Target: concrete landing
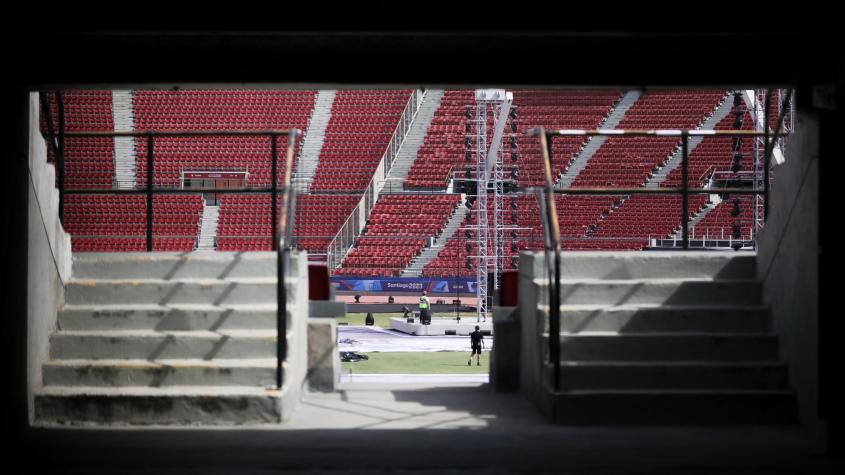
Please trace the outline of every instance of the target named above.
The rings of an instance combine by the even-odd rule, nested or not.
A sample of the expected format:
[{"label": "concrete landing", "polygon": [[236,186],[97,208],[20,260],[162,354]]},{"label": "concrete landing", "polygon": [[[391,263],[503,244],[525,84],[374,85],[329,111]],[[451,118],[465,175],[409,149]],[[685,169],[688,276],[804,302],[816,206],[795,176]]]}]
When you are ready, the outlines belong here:
[{"label": "concrete landing", "polygon": [[390,318],[390,327],[395,330],[412,335],[422,336],[439,335],[453,334],[458,335],[468,335],[474,331],[476,324],[485,335],[492,335],[493,327],[492,318],[485,322],[476,322],[475,317],[462,319],[460,323],[453,319],[441,319],[433,318],[430,325],[421,325],[416,318],[414,323],[408,323],[404,318]]},{"label": "concrete landing", "polygon": [[493,474],[564,473],[571,475],[632,473],[656,475],[683,474],[705,475],[726,473],[747,475],[840,473],[844,463],[824,458],[817,436],[794,427],[696,427],[688,428],[646,427],[566,427],[549,424],[520,394],[494,394],[486,384],[407,384],[342,384],[337,393],[306,393],[289,422],[281,425],[197,430],[186,428],[148,428],[141,430],[93,430],[87,429],[37,430],[30,434],[32,446],[41,450],[40,456],[27,459],[27,467],[40,472],[91,474],[201,473],[205,474],[336,473],[350,474],[411,473]]}]

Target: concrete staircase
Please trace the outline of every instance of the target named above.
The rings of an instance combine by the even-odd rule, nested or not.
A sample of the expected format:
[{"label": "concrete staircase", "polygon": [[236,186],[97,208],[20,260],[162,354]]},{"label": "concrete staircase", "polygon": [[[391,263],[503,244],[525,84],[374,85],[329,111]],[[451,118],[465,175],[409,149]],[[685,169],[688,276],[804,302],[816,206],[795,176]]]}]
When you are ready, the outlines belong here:
[{"label": "concrete staircase", "polygon": [[303,140],[296,171],[293,182],[297,189],[305,191],[309,190],[317,167],[325,136],[325,130],[330,119],[333,102],[337,91],[333,90],[318,90],[315,100],[314,108]]},{"label": "concrete staircase", "polygon": [[215,243],[219,216],[219,205],[212,205],[204,204],[200,225],[197,250],[200,251],[213,251],[217,248]]},{"label": "concrete staircase", "polygon": [[[118,189],[133,189],[136,184],[136,153],[134,137],[114,137],[115,183]],[[113,118],[115,131],[134,131],[134,118],[133,95],[131,90],[112,90],[113,100]]]},{"label": "concrete staircase", "polygon": [[[570,186],[577,176],[586,166],[588,161],[606,140],[606,136],[592,136],[588,141],[582,150],[576,155],[567,168],[561,175],[555,186],[559,189],[565,188]],[[636,101],[641,95],[639,91],[629,91],[625,93],[616,106],[598,127],[605,129],[615,129],[624,117],[626,112]]]},{"label": "concrete staircase", "polygon": [[[660,185],[674,169],[681,165],[683,158],[682,148],[679,144],[671,156],[654,174],[649,177],[644,186],[647,188],[658,188]],[[717,124],[729,114],[732,107],[732,96],[727,94],[709,117],[704,120],[697,129],[702,130],[713,130]],[[695,149],[702,141],[705,137],[699,136],[689,137],[688,144],[688,154],[692,154]],[[689,177],[692,179],[697,177]]]},{"label": "concrete staircase", "polygon": [[308,281],[305,254],[293,253],[286,283],[288,298],[288,356],[283,367],[284,384],[281,390],[275,389],[276,345],[276,254],[271,252],[202,254],[158,253],[75,254],[72,279],[65,285],[66,303],[59,311],[56,331],[51,335],[49,361],[43,365],[43,386],[35,393],[35,416],[37,425],[216,425],[277,423],[288,417],[298,401],[305,370],[305,328],[307,317],[307,285],[297,285],[298,280]]},{"label": "concrete staircase", "polygon": [[401,276],[406,277],[419,277],[426,264],[436,257],[445,245],[449,238],[451,238],[460,227],[469,211],[464,205],[465,197],[463,198],[444,227],[440,235],[431,246],[425,249],[409,263],[408,267],[402,271]]},{"label": "concrete staircase", "polygon": [[413,164],[426,135],[431,122],[440,104],[444,91],[439,89],[427,89],[411,126],[403,142],[388,174],[384,190],[389,191],[397,191],[404,190],[404,181],[410,168]]},{"label": "concrete staircase", "polygon": [[551,389],[553,366],[547,360],[548,342],[546,283],[541,254],[530,261],[541,294],[535,323],[543,336],[538,341],[543,363],[539,404],[555,423],[583,425],[626,424],[688,425],[797,424],[796,394],[789,389],[786,365],[778,359],[778,336],[772,329],[770,308],[762,302],[762,284],[755,279],[756,257],[753,253],[667,252],[656,253],[564,253],[562,263],[560,391]]}]

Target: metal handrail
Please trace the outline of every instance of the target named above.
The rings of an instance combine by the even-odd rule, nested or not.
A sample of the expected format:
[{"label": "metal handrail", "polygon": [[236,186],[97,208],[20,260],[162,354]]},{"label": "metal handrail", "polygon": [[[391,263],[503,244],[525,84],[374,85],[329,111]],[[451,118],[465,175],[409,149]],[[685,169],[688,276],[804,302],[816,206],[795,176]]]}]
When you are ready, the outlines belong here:
[{"label": "metal handrail", "polygon": [[[626,130],[604,129],[564,129],[547,131],[543,126],[527,130],[527,136],[539,136],[545,181],[543,188],[533,188],[537,195],[540,206],[546,247],[545,259],[549,283],[549,344],[548,353],[553,369],[552,383],[554,391],[560,391],[560,311],[559,307],[560,285],[560,235],[553,193],[569,194],[682,194],[682,238],[684,251],[689,249],[689,194],[714,192],[710,189],[690,189],[689,184],[689,136],[734,136],[765,137],[764,161],[765,161],[763,190],[733,189],[720,189],[718,193],[764,195],[764,219],[768,218],[769,175],[768,170],[776,138],[789,136],[787,132],[781,132],[784,117],[789,107],[783,106],[779,115],[775,131],[770,131],[768,126],[763,132],[743,130],[718,130],[640,129]],[[556,136],[646,136],[677,137],[681,138],[682,156],[682,186],[678,188],[647,189],[643,188],[619,189],[607,188],[570,188],[554,189],[551,174],[552,139]],[[769,124],[769,98],[767,98],[765,121]],[[787,104],[793,90],[789,90],[783,100]],[[553,259],[549,254],[554,253]]]},{"label": "metal handrail", "polygon": [[363,215],[368,216],[370,211],[375,204],[401,147],[425,97],[425,91],[420,89],[414,89],[400,117],[399,121],[368,185],[362,194],[361,198],[337,232],[327,247],[327,263],[330,271],[339,266],[348,251],[363,227],[358,219],[363,208]]},{"label": "metal handrail", "polygon": [[[296,191],[291,185],[291,178],[295,149],[296,136],[302,133],[295,129],[288,131],[287,149],[283,182],[282,206],[278,226],[278,231],[274,230],[274,236],[279,235],[279,243],[277,249],[277,351],[276,386],[280,391],[283,381],[282,368],[283,362],[287,355],[287,296],[286,287],[287,265],[293,240],[293,228],[295,209]],[[277,182],[276,176],[275,159],[272,172],[274,188]],[[276,153],[276,136],[273,136],[272,144],[274,158]],[[273,206],[275,209],[276,203],[274,192]]]},{"label": "metal handrail", "polygon": [[716,169],[715,165],[712,165],[699,177],[698,182],[699,186],[703,188],[705,186],[703,185],[705,181],[709,181],[709,179],[716,170]]},{"label": "metal handrail", "polygon": [[[295,152],[296,137],[301,136],[301,131],[295,128],[258,130],[199,130],[195,131],[175,130],[103,131],[65,131],[64,108],[61,93],[56,91],[59,114],[58,144],[54,143],[50,108],[45,94],[41,93],[42,106],[48,126],[49,140],[57,153],[59,194],[59,216],[63,220],[63,203],[65,194],[146,194],[146,230],[147,252],[152,251],[153,243],[152,231],[153,225],[153,194],[178,193],[182,194],[215,192],[226,193],[250,193],[271,192],[271,210],[272,246],[277,252],[277,357],[276,388],[282,389],[282,365],[287,353],[286,333],[287,329],[286,307],[287,295],[285,287],[286,264],[292,243],[293,225],[293,216],[295,212],[295,192],[290,185],[292,165]],[[199,136],[269,136],[271,140],[271,188],[259,189],[187,189],[167,190],[154,188],[154,139],[158,137],[194,137]],[[84,189],[64,190],[64,141],[64,137],[147,137],[147,179],[145,189],[102,189],[88,190]],[[288,135],[282,194],[282,211],[278,214],[276,198],[279,192],[277,176],[277,147],[279,135]]]}]

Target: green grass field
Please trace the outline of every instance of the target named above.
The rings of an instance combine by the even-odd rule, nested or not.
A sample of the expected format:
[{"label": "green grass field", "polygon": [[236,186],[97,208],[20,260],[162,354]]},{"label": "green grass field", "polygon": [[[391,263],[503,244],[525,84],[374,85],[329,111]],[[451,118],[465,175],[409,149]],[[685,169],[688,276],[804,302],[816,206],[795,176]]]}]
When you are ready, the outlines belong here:
[{"label": "green grass field", "polygon": [[483,352],[481,358],[481,365],[477,367],[475,357],[471,366],[466,365],[470,352],[376,352],[372,353],[361,353],[369,356],[369,360],[356,362],[342,362],[341,366],[343,370],[356,374],[485,374],[489,372],[489,352]]}]

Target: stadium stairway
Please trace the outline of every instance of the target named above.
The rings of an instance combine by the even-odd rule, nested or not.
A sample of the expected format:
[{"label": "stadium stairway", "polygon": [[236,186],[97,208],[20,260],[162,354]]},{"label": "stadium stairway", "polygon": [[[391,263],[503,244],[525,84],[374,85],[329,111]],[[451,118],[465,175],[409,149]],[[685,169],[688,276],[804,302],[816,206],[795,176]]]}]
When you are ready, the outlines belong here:
[{"label": "stadium stairway", "polygon": [[219,425],[279,423],[290,416],[299,399],[306,366],[307,285],[297,285],[297,280],[308,281],[305,254],[293,253],[286,283],[288,291],[288,356],[283,365],[283,388],[276,390],[276,252],[223,253],[93,253],[73,256],[73,278],[66,284],[64,305],[59,311],[56,330],[50,337],[50,358],[43,366],[43,386],[35,392],[35,420],[38,425]]},{"label": "stadium stairway", "polygon": [[389,192],[395,183],[404,185],[404,181],[417,156],[418,151],[424,140],[435,113],[439,107],[444,90],[440,89],[426,89],[422,101],[411,126],[405,137],[388,174],[388,181],[387,188]]},{"label": "stadium stairway", "polygon": [[216,248],[215,244],[219,219],[219,215],[220,205],[210,205],[204,202],[202,216],[200,222],[200,229],[198,237],[198,241],[197,250],[204,251],[214,251]]},{"label": "stadium stairway", "polygon": [[[136,160],[135,137],[114,137],[115,181],[119,189],[133,189],[136,184]],[[112,95],[112,102],[114,130],[123,132],[134,130],[133,94],[131,90],[113,90]]]},{"label": "stadium stairway", "polygon": [[[721,201],[718,197],[713,201],[708,201],[704,208],[703,208],[690,218],[688,225],[690,232],[690,236],[691,238],[695,237],[695,225],[707,216]],[[683,240],[683,226],[679,225],[675,232],[667,238],[670,239]]]},{"label": "stadium stairway", "polygon": [[[573,159],[564,172],[560,175],[559,179],[555,185],[556,189],[568,188],[578,175],[586,166],[588,161],[604,142],[606,138],[605,136],[594,136],[589,138],[586,144],[583,148]],[[606,129],[614,129],[624,117],[628,109],[634,104],[641,94],[639,91],[628,91],[622,97],[606,118],[599,126],[599,128]]]},{"label": "stadium stairway", "polygon": [[300,190],[309,190],[319,161],[319,156],[323,146],[326,128],[331,117],[331,112],[336,92],[335,90],[318,90],[311,116],[305,135],[302,141],[302,146],[294,178],[294,183]]},{"label": "stadium stairway", "polygon": [[425,249],[409,263],[408,267],[402,271],[401,276],[406,277],[417,277],[421,276],[423,268],[439,254],[448,241],[462,225],[463,222],[470,210],[465,206],[466,196],[462,194],[461,202],[457,205],[453,213],[444,227],[442,232],[431,246]]},{"label": "stadium stairway", "polygon": [[[682,148],[680,144],[672,155],[646,182],[644,187],[649,188],[658,188],[666,179],[670,173],[682,164],[683,158]],[[697,129],[700,130],[712,130],[716,129],[716,125],[730,113],[732,108],[731,94],[727,94],[709,117],[705,119]],[[695,136],[688,139],[688,155],[691,155],[695,149],[703,140],[704,136]]]},{"label": "stadium stairway", "polygon": [[779,360],[778,335],[772,330],[770,309],[762,300],[762,284],[755,279],[756,257],[753,253],[666,252],[652,253],[600,252],[562,253],[561,273],[560,391],[552,390],[553,365],[548,361],[548,290],[542,254],[523,255],[520,295],[522,316],[521,327],[521,386],[554,423],[580,425],[682,425],[797,424],[796,394],[788,387],[787,366]]}]

